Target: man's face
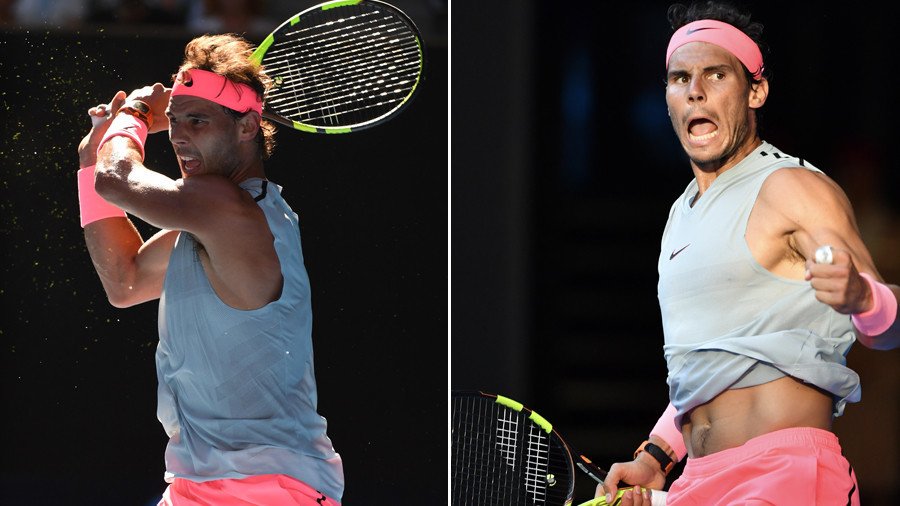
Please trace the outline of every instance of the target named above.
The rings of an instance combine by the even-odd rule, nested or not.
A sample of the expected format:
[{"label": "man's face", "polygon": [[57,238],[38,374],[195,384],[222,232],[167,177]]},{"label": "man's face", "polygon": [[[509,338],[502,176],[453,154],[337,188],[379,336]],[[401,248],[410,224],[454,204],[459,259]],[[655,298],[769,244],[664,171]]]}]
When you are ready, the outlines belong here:
[{"label": "man's face", "polygon": [[214,174],[229,175],[238,165],[237,147],[239,138],[237,124],[233,118],[225,112],[221,106],[208,100],[193,96],[179,95],[171,99],[166,113],[169,119],[169,137],[179,162],[182,177],[186,178],[199,174]]},{"label": "man's face", "polygon": [[700,168],[721,166],[742,155],[748,146],[754,147],[756,123],[751,109],[762,105],[753,89],[747,81],[740,61],[728,51],[716,45],[703,42],[691,42],[677,49],[670,58],[667,76],[666,100],[674,130],[690,159]]}]

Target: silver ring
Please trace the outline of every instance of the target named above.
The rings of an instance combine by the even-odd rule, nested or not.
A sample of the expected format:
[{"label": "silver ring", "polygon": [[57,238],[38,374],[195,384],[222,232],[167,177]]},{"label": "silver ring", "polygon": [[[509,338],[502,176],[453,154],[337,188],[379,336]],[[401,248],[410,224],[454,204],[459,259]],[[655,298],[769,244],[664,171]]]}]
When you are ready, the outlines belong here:
[{"label": "silver ring", "polygon": [[818,248],[815,252],[815,259],[816,263],[821,264],[833,264],[833,251],[832,247],[828,245],[825,245]]}]

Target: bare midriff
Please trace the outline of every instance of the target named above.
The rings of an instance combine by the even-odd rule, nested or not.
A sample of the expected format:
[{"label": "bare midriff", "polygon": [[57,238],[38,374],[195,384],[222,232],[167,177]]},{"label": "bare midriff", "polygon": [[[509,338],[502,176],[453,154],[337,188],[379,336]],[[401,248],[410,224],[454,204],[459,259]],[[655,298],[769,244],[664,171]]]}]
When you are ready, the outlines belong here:
[{"label": "bare midriff", "polygon": [[790,377],[785,377],[762,385],[725,391],[707,403],[694,408],[683,419],[682,432],[690,458],[701,457],[742,445],[751,439],[777,430],[799,427],[810,427],[831,430],[833,401],[831,396],[821,390]]}]

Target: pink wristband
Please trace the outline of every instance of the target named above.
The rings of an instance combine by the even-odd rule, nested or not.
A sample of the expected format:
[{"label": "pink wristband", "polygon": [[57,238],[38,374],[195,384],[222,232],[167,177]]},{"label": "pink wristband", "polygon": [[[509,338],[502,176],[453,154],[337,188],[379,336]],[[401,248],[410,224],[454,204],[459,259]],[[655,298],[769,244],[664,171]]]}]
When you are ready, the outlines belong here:
[{"label": "pink wristband", "polygon": [[667,443],[676,455],[678,461],[682,460],[687,453],[686,447],[681,433],[675,424],[674,420],[676,413],[674,406],[670,403],[649,434],[654,435],[660,438]]},{"label": "pink wristband", "polygon": [[98,145],[98,152],[103,145],[111,138],[117,136],[125,136],[131,138],[138,145],[142,161],[144,158],[144,146],[146,138],[148,134],[148,125],[138,118],[130,114],[119,112],[114,118],[108,130]]},{"label": "pink wristband", "polygon": [[111,217],[126,217],[126,213],[121,209],[104,200],[94,189],[94,165],[88,167],[82,168],[78,171],[78,183],[77,181],[79,199],[81,226],[83,227],[92,222]]},{"label": "pink wristband", "polygon": [[869,286],[872,294],[873,304],[872,308],[863,313],[853,314],[851,318],[853,323],[859,331],[868,336],[876,336],[883,333],[892,326],[896,319],[898,307],[897,300],[892,291],[885,285],[876,281],[872,276],[866,273],[859,273],[865,279]]}]

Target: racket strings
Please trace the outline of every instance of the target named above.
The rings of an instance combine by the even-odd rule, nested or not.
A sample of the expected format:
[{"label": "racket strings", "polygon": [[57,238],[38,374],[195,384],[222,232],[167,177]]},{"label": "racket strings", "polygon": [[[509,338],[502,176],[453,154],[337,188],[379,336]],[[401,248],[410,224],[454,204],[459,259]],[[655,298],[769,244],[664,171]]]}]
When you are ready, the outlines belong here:
[{"label": "racket strings", "polygon": [[495,445],[499,450],[504,462],[509,467],[503,467],[502,479],[497,491],[502,491],[507,496],[518,498],[516,484],[521,482],[523,469],[519,464],[518,454],[517,450],[520,445],[519,430],[519,424],[520,414],[506,409],[501,409],[495,406],[492,414],[497,422]]},{"label": "racket strings", "polygon": [[525,496],[522,491],[522,470],[516,449],[520,445],[517,430],[520,417],[515,413],[476,399],[454,399],[452,434],[452,445],[453,463],[451,496],[453,505],[524,504]]},{"label": "racket strings", "polygon": [[498,424],[496,432],[497,443],[496,443],[501,455],[505,460],[514,470],[516,466],[516,451],[518,447],[518,422],[517,418],[513,412],[505,411],[500,411],[497,418]]},{"label": "racket strings", "polygon": [[[313,120],[332,117],[339,114],[349,114],[359,111],[402,103],[411,92],[417,82],[418,72],[418,63],[405,63],[401,61],[399,66],[382,63],[383,71],[370,67],[367,71],[348,79],[344,76],[343,82],[331,83],[327,82],[320,83],[314,94],[304,89],[304,84],[286,87],[284,91],[294,95],[280,98],[276,94],[268,101],[275,110],[281,110],[284,114],[308,120]],[[408,76],[395,75],[398,71],[402,71],[404,66],[411,70]],[[302,92],[299,97],[297,91]]]},{"label": "racket strings", "polygon": [[[376,29],[389,32],[397,31],[404,28],[405,24],[400,20],[386,15],[380,18],[365,19],[361,16],[350,16],[339,19],[340,23],[359,20],[358,23],[338,27],[332,30],[327,30],[336,22],[328,21],[314,26],[285,31],[282,36],[286,38],[290,38],[295,41],[300,53],[313,53],[313,49],[305,50],[303,48],[326,48],[335,43],[348,38],[359,39],[364,37],[361,33],[372,32]],[[375,15],[374,11],[365,15]],[[278,50],[273,50],[276,55]]]},{"label": "racket strings", "polygon": [[[418,58],[418,46],[414,37],[407,33],[399,33],[395,35],[388,32],[401,30],[406,26],[396,20],[393,23],[346,34],[342,37],[330,41],[314,44],[293,39],[289,45],[277,44],[270,50],[272,59],[295,58],[304,59],[310,63],[307,71],[313,73],[322,69],[328,70],[333,68],[335,63],[343,64],[347,61],[359,61],[358,53],[365,51],[370,52],[386,46],[394,46],[405,43],[405,49],[411,50]],[[353,68],[353,66],[341,67],[344,68]],[[353,44],[348,46],[348,41]]]},{"label": "racket strings", "polygon": [[[335,30],[327,34],[336,36],[317,40],[309,37],[303,38],[291,37],[299,32],[286,32],[283,37],[292,41],[289,45],[276,43],[267,55],[274,60],[286,58],[298,58],[313,62],[307,70],[314,73],[317,68],[333,68],[337,62],[343,65],[346,60],[355,61],[359,59],[354,53],[363,48],[375,49],[389,44],[396,45],[405,42],[408,48],[414,49],[418,58],[418,45],[415,38],[402,21],[387,17],[367,20],[366,23],[375,26],[365,26],[361,29],[345,33]],[[347,40],[356,44],[348,49]]]},{"label": "racket strings", "polygon": [[[291,96],[272,96],[269,103],[278,108],[279,102],[287,102],[293,109],[290,113],[315,120],[317,113],[325,112],[345,114],[371,107],[385,105],[386,100],[402,100],[412,89],[416,82],[419,68],[417,46],[383,51],[377,51],[383,44],[372,44],[364,49],[344,51],[351,56],[330,62],[335,68],[320,67],[318,72],[312,71],[312,67],[303,68],[293,63],[287,73],[293,77],[282,90]],[[296,90],[305,90],[310,95],[297,96]],[[354,61],[355,64],[346,65],[343,61]]]},{"label": "racket strings", "polygon": [[318,122],[329,125],[347,122],[340,116],[352,116],[351,121],[363,121],[384,115],[404,101],[415,87],[421,67],[421,49],[415,35],[401,22],[386,14],[377,17],[374,12],[344,17],[337,21],[318,22],[315,26],[295,28],[290,31],[288,40],[276,42],[267,54],[264,63],[270,75],[282,84],[272,90],[267,98],[267,106],[293,120],[314,124]]},{"label": "racket strings", "polygon": [[525,478],[526,490],[533,501],[537,504],[543,504],[546,500],[546,496],[549,456],[549,446],[547,440],[546,433],[539,429],[533,425],[529,425]]},{"label": "racket strings", "polygon": [[[303,89],[304,82],[300,78],[316,82],[317,98],[332,96],[351,90],[357,90],[373,84],[380,84],[385,79],[394,80],[407,79],[399,82],[413,84],[418,72],[418,61],[410,58],[414,51],[417,56],[417,48],[400,48],[356,58],[357,64],[343,67],[339,69],[325,68],[318,74],[309,72],[290,60],[286,61],[286,65],[275,70],[278,74],[283,73],[292,74],[293,79],[281,90],[285,92]],[[302,100],[298,104],[309,105],[308,101]],[[345,83],[349,81],[353,85],[349,87]],[[284,101],[284,97],[273,102]]]},{"label": "racket strings", "polygon": [[[277,108],[282,103],[286,103],[289,111],[304,118],[317,119],[316,113],[327,112],[327,108],[341,108],[339,113],[346,114],[372,107],[380,106],[403,98],[415,84],[415,78],[418,72],[418,63],[401,60],[382,62],[373,67],[368,67],[356,76],[349,86],[343,82],[324,83],[316,90],[316,94],[307,97],[304,92],[303,98],[298,97],[295,92],[304,90],[301,84],[288,85],[283,91],[293,93],[293,96],[274,96],[268,100],[272,106]],[[406,76],[396,74],[405,68],[411,72]],[[379,71],[379,66],[384,68]]]},{"label": "racket strings", "polygon": [[558,444],[551,440],[547,433],[527,419],[524,413],[505,408],[488,399],[471,397],[453,397],[451,432],[452,438],[451,505],[528,505],[565,504],[571,491],[567,487],[573,477],[565,471],[568,463]]}]

